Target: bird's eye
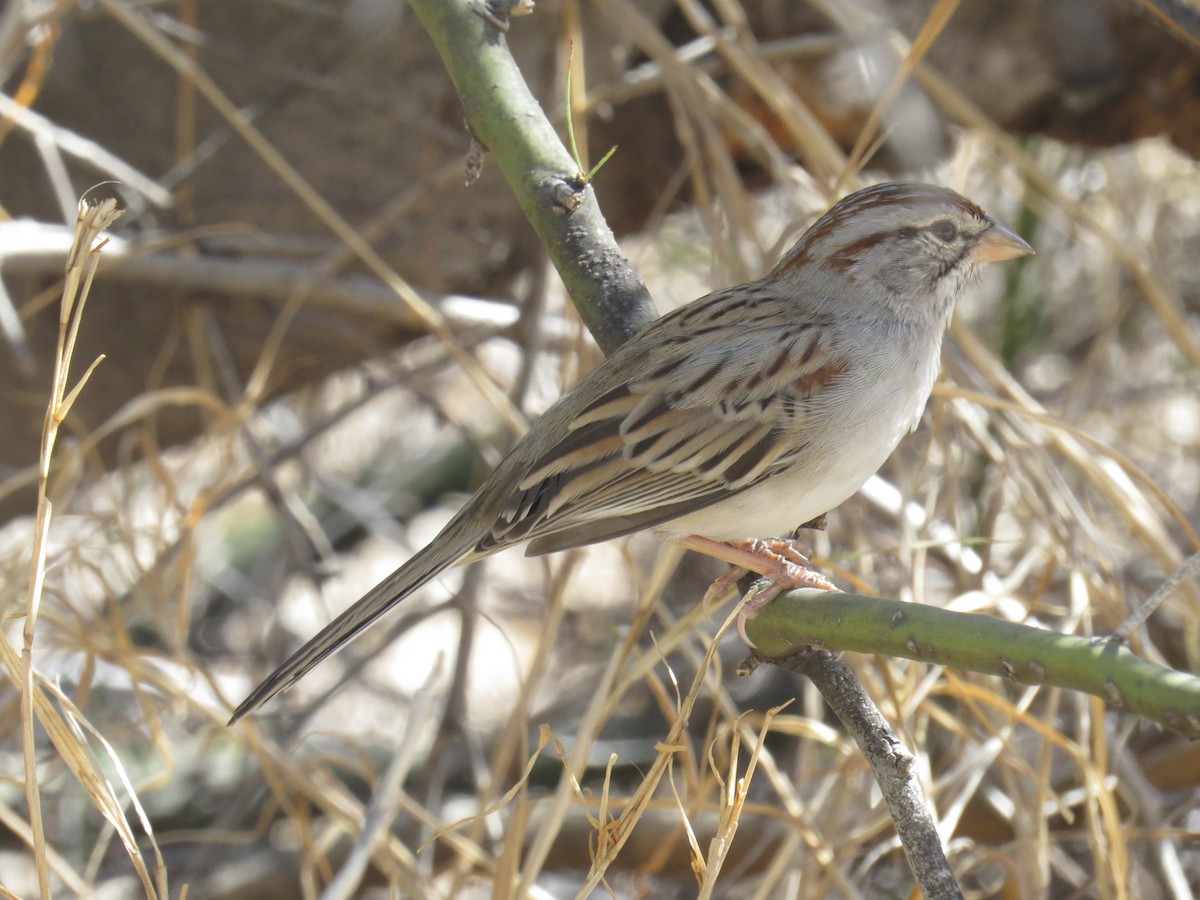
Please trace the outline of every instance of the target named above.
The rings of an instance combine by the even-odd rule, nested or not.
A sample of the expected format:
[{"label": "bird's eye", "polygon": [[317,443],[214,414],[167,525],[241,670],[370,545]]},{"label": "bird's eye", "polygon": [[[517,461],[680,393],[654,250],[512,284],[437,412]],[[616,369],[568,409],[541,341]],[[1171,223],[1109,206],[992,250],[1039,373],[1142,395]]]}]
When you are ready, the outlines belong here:
[{"label": "bird's eye", "polygon": [[950,219],[943,219],[937,221],[930,226],[930,232],[940,241],[947,243],[954,241],[958,236],[958,228]]}]

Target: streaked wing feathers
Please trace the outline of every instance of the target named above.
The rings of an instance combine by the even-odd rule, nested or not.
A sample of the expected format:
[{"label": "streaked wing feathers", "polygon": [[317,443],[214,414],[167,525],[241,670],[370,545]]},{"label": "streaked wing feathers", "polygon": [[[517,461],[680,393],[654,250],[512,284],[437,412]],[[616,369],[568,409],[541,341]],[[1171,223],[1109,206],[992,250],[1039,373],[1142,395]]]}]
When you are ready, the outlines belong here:
[{"label": "streaked wing feathers", "polygon": [[[531,554],[551,552],[649,528],[707,506],[751,486],[803,449],[806,420],[826,403],[825,392],[847,368],[830,349],[828,328],[815,324],[732,323],[694,323],[710,336],[698,347],[695,339],[680,343],[665,337],[656,347],[656,365],[644,375],[600,390],[567,424],[562,434],[533,461],[501,505],[491,533],[475,548],[480,552],[529,539]],[[704,313],[706,306],[688,308],[690,314]]]}]

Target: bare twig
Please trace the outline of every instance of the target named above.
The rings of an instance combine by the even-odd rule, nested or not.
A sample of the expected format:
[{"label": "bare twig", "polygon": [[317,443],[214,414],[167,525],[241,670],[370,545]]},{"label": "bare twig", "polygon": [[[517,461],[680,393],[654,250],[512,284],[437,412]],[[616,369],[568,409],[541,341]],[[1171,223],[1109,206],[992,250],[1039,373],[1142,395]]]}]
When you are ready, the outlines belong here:
[{"label": "bare twig", "polygon": [[[97,277],[106,282],[187,289],[231,296],[251,296],[284,304],[302,290],[308,306],[389,323],[416,333],[428,333],[428,319],[396,304],[395,291],[376,278],[357,275],[331,275],[324,264],[292,259],[274,259],[264,255],[255,257],[158,250],[114,238],[97,270]],[[60,226],[24,220],[0,223],[0,268],[4,273],[46,275],[60,273],[71,241],[70,231]],[[517,322],[517,310],[510,304],[475,297],[421,293],[423,299],[453,330],[473,326],[507,327]]]},{"label": "bare twig", "polygon": [[1200,12],[1194,0],[1140,0],[1141,5],[1150,10],[1166,29],[1195,47],[1200,48]]},{"label": "bare twig", "polygon": [[94,142],[55,124],[5,95],[0,94],[0,115],[13,121],[17,127],[40,139],[50,142],[62,152],[95,167],[105,176],[118,180],[144,196],[156,206],[164,208],[172,206],[174,202],[170,192]]},{"label": "bare twig", "polygon": [[962,895],[942,848],[935,820],[929,810],[915,774],[914,759],[869,697],[848,665],[833,653],[802,648],[784,659],[772,659],[776,665],[804,675],[813,681],[831,708],[854,738],[870,766],[887,804],[913,873],[927,900],[951,900]]},{"label": "bare twig", "polygon": [[405,720],[390,761],[365,810],[364,820],[347,859],[321,896],[321,900],[345,900],[356,895],[376,844],[381,843],[402,804],[404,781],[416,760],[421,746],[420,736],[433,717],[433,687],[441,677],[440,671],[436,666],[430,673],[425,690],[421,692]]},{"label": "bare twig", "polygon": [[1187,558],[1179,569],[1165,580],[1144,603],[1137,607],[1129,616],[1113,633],[1114,638],[1125,640],[1148,619],[1159,606],[1175,592],[1183,581],[1200,573],[1200,551]]}]

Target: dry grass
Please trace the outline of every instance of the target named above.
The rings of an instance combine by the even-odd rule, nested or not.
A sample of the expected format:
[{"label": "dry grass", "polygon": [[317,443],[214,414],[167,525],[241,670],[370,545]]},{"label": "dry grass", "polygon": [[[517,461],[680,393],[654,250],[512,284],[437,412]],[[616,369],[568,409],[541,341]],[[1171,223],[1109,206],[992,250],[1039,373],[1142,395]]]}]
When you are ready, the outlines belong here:
[{"label": "dry grass", "polygon": [[[533,358],[508,338],[464,343],[433,317],[429,337],[269,407],[259,403],[275,350],[264,346],[259,372],[232,399],[181,389],[133,397],[101,434],[141,423],[167,403],[203,407],[212,423],[203,439],[104,474],[88,461],[89,434],[43,459],[42,506],[0,530],[0,610],[4,610],[0,804],[0,883],[6,896],[483,896],[872,896],[905,894],[911,882],[867,767],[809,689],[773,671],[733,676],[744,649],[727,631],[729,610],[695,607],[713,571],[646,537],[535,561],[510,552],[471,570],[452,572],[260,715],[231,731],[223,725],[234,703],[294,646],[437,532],[478,466],[474,447],[491,463],[517,415],[541,410],[595,359],[561,297],[550,291],[546,340]],[[949,162],[928,176],[963,190],[1029,237],[1040,256],[991,278],[957,317],[945,372],[920,433],[907,441],[873,490],[841,508],[816,547],[831,572],[860,589],[1086,634],[1107,634],[1193,551],[1200,502],[1199,187],[1194,164],[1157,141],[1091,154],[1043,141],[1017,145],[912,55],[904,64],[961,134]],[[886,659],[857,657],[853,666],[915,755],[959,878],[974,895],[1182,896],[1200,880],[1195,813],[1200,764],[1195,747],[1076,695]],[[662,308],[761,269],[840,185],[873,180],[868,152],[880,136],[864,131],[849,161],[752,39],[712,27],[715,69],[680,65],[628,0],[596,3],[639,41],[676,113],[697,213],[664,218],[654,233],[629,244]],[[1131,639],[1139,653],[1196,672],[1200,647],[1195,583],[1182,587]],[[710,73],[732,71],[787,124],[788,153]],[[728,138],[730,131],[776,181],[769,194],[746,191]],[[77,395],[64,364],[46,422],[52,431]],[[387,268],[354,228],[325,219],[360,260]],[[308,197],[301,176],[259,135],[283,180]],[[643,83],[586,86],[610,102]],[[75,302],[61,352],[68,357],[81,310]],[[708,27],[700,4],[682,3],[698,32]],[[131,17],[132,6],[103,0],[111,16]],[[374,270],[406,297],[401,276]]]}]

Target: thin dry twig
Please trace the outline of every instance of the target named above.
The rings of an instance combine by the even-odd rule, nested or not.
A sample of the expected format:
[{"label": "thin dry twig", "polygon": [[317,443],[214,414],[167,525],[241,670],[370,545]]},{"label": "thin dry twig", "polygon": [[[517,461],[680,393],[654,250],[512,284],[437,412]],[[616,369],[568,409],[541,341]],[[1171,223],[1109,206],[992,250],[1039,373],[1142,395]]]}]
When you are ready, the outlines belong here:
[{"label": "thin dry twig", "polygon": [[927,804],[917,778],[914,758],[895,735],[887,721],[877,710],[848,666],[833,654],[804,648],[781,664],[802,673],[817,683],[826,701],[851,733],[875,775],[919,886],[926,898],[962,898],[962,893],[943,851],[936,822]]},{"label": "thin dry twig", "polygon": [[1188,557],[1181,566],[1164,581],[1145,602],[1138,606],[1129,616],[1113,633],[1114,638],[1125,640],[1151,616],[1179,587],[1182,583],[1200,573],[1200,551]]},{"label": "thin dry twig", "polygon": [[174,200],[170,193],[154,181],[99,145],[70,130],[59,126],[6,95],[0,94],[0,115],[21,129],[52,143],[57,149],[98,169],[104,175],[127,185],[158,207],[167,208],[173,205]]}]

